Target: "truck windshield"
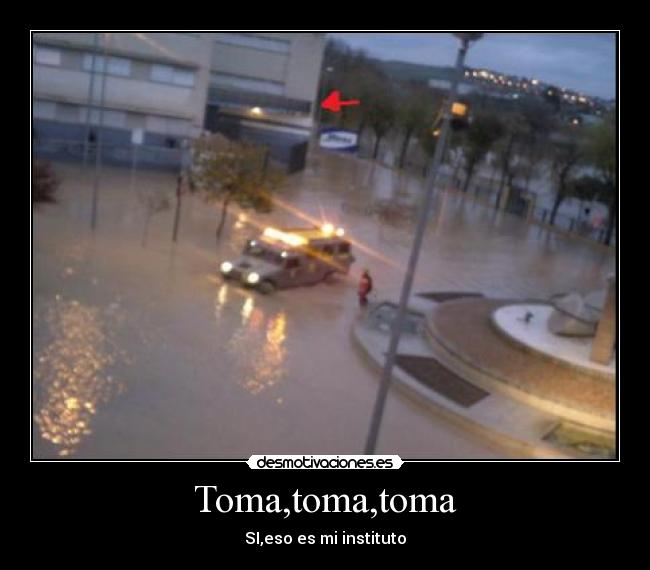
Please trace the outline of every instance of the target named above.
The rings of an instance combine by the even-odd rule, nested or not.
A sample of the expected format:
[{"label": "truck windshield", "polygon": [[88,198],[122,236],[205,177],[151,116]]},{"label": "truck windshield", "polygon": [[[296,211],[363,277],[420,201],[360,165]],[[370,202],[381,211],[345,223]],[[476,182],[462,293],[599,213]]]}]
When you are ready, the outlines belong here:
[{"label": "truck windshield", "polygon": [[254,243],[249,242],[244,251],[245,255],[257,258],[276,265],[282,265],[283,259],[280,254],[273,250],[266,247],[259,243],[252,244]]}]

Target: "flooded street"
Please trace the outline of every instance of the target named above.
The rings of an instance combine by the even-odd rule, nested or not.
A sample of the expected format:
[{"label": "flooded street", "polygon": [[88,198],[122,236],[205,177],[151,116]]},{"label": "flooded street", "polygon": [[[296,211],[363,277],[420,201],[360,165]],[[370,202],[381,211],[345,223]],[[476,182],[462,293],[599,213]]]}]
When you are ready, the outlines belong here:
[{"label": "flooded street", "polygon": [[[187,195],[183,200],[178,244],[171,243],[176,176],[163,173],[105,169],[100,189],[97,231],[90,232],[92,172],[75,165],[56,164],[62,182],[57,203],[35,209],[33,233],[33,448],[35,457],[198,459],[247,457],[253,453],[361,453],[378,384],[377,374],[363,361],[350,342],[350,326],[357,313],[356,285],[362,268],[370,268],[378,298],[398,295],[412,239],[412,223],[387,224],[362,209],[380,199],[417,207],[422,182],[349,157],[317,156],[306,171],[289,178],[272,215],[249,213],[240,221],[235,207],[220,244],[215,239],[219,208]],[[541,299],[558,292],[587,291],[603,287],[605,276],[615,268],[614,253],[587,243],[564,239],[450,193],[438,191],[416,278],[415,291],[473,291],[496,297]],[[237,256],[245,241],[268,225],[298,227],[310,220],[326,220],[346,228],[357,259],[349,278],[263,296],[223,282],[218,272],[219,262]],[[494,458],[505,454],[394,392],[389,398],[378,450],[408,458]],[[167,195],[171,207],[153,215],[145,236],[145,197],[149,192]]]}]

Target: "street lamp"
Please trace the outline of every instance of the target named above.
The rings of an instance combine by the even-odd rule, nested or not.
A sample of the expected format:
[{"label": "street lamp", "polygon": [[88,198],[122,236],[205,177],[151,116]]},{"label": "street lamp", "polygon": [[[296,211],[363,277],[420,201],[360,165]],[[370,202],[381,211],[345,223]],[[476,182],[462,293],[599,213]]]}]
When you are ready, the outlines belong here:
[{"label": "street lamp", "polygon": [[[100,173],[102,166],[102,161],[101,157],[104,120],[105,97],[108,67],[108,47],[109,33],[103,33],[103,51],[101,71],[101,77],[98,124],[95,152],[95,167],[92,192],[91,219],[91,228],[93,232],[96,230],[98,197],[100,180]],[[92,65],[95,66],[95,59],[93,54]]]},{"label": "street lamp", "polygon": [[425,198],[416,229],[412,248],[402,288],[400,300],[396,316],[392,328],[390,341],[377,395],[365,448],[365,454],[374,454],[386,400],[390,385],[398,347],[419,256],[432,204],[433,194],[439,168],[443,158],[446,144],[449,135],[453,113],[452,107],[456,99],[459,83],[463,75],[465,59],[470,43],[481,38],[484,33],[462,32],[452,34],[459,39],[461,43],[458,51],[454,76],[450,89],[450,93],[444,108],[442,124],[438,141],[426,185]]}]

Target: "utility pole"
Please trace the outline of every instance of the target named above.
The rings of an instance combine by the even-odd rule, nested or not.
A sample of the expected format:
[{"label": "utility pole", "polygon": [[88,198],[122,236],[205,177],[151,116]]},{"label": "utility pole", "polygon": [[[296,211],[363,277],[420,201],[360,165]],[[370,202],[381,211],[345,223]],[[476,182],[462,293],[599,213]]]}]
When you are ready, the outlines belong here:
[{"label": "utility pole", "polygon": [[409,261],[404,280],[398,309],[392,328],[390,341],[377,395],[365,448],[365,454],[374,454],[389,389],[406,312],[421,248],[432,205],[433,194],[438,173],[444,155],[445,149],[451,126],[452,107],[457,95],[459,83],[464,72],[464,61],[471,41],[475,41],[483,37],[482,33],[459,32],[454,35],[462,41],[458,52],[454,74],[448,99],[444,107],[443,122],[439,139],[435,151],[427,182],[424,205],[421,209]]},{"label": "utility pole", "polygon": [[98,126],[96,144],[95,170],[93,184],[91,215],[91,227],[92,231],[96,230],[98,197],[99,185],[99,181],[102,163],[101,158],[101,149],[103,129],[104,111],[107,68],[108,63],[107,58],[108,36],[104,32],[103,43],[103,55],[101,79]]},{"label": "utility pole", "polygon": [[87,163],[88,149],[91,130],[91,114],[93,107],[92,103],[94,96],[95,69],[96,65],[96,54],[98,50],[98,33],[94,32],[93,49],[91,57],[91,64],[86,112],[86,132],[83,151],[83,166],[85,167]]}]

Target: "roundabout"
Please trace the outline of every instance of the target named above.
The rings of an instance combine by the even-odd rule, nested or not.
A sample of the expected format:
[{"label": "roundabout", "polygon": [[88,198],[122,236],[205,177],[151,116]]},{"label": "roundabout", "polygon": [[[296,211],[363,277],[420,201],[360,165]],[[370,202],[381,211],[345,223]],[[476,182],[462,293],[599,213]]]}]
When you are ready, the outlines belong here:
[{"label": "roundabout", "polygon": [[[426,406],[433,412],[491,442],[511,449],[519,456],[544,457],[608,458],[614,455],[616,420],[616,380],[615,357],[607,365],[591,361],[593,338],[583,335],[558,335],[552,331],[558,313],[551,302],[487,298],[475,293],[417,294],[411,299],[393,374],[396,386],[408,398]],[[383,367],[395,305],[392,301],[382,301],[372,306],[355,323],[352,333],[356,345],[378,371]]]}]

